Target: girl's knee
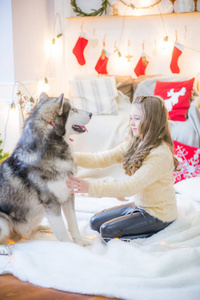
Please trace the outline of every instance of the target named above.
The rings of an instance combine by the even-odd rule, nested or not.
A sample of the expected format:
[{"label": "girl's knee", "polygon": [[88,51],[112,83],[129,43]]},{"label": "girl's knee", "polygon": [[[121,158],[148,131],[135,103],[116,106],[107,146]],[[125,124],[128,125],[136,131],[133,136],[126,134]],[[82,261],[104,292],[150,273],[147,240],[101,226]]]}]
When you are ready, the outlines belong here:
[{"label": "girl's knee", "polygon": [[100,228],[100,233],[102,238],[106,240],[108,240],[113,238],[117,235],[116,234],[114,231],[113,233],[113,229],[111,225],[111,223],[110,225],[107,221],[107,223],[102,224]]},{"label": "girl's knee", "polygon": [[100,225],[99,222],[99,221],[96,215],[92,216],[94,217],[91,217],[90,221],[90,225],[91,229],[99,232],[100,228],[101,223]]},{"label": "girl's knee", "polygon": [[91,229],[92,229],[99,232],[100,233],[102,238],[106,240],[106,239],[110,239],[114,237],[113,236],[111,229],[108,227],[111,227],[107,224],[109,223],[105,223],[101,224],[99,221],[99,220],[98,216],[94,215],[90,220],[90,225]]}]

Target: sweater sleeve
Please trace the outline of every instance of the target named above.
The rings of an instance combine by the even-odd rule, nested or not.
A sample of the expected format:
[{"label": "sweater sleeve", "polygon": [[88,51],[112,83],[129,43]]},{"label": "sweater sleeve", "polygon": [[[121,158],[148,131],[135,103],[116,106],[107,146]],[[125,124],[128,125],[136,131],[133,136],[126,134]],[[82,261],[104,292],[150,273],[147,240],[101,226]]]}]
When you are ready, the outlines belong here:
[{"label": "sweater sleeve", "polygon": [[75,160],[77,164],[78,165],[87,168],[102,168],[107,167],[114,164],[121,163],[123,159],[126,143],[123,143],[118,146],[110,150],[102,152],[94,153],[87,153],[75,152]]},{"label": "sweater sleeve", "polygon": [[165,176],[165,173],[172,169],[173,159],[172,154],[168,152],[164,151],[160,153],[157,151],[153,151],[147,156],[142,165],[129,179],[122,181],[113,182],[91,181],[89,183],[89,195],[93,197],[120,197],[131,196],[138,193],[142,191],[156,181]]}]

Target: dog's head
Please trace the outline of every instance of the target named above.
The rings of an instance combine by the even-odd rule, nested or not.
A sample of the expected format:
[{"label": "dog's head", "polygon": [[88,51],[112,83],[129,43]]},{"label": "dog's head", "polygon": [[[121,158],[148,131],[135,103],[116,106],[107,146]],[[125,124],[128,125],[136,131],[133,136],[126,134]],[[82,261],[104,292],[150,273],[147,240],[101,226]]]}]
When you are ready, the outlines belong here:
[{"label": "dog's head", "polygon": [[73,106],[71,100],[65,99],[62,93],[59,98],[48,97],[48,95],[43,92],[40,96],[40,100],[38,104],[33,112],[35,115],[35,119],[41,120],[46,123],[48,128],[55,131],[58,135],[63,136],[67,138],[72,134],[83,133],[87,130],[85,126],[90,120],[92,116],[92,113],[77,109]]}]

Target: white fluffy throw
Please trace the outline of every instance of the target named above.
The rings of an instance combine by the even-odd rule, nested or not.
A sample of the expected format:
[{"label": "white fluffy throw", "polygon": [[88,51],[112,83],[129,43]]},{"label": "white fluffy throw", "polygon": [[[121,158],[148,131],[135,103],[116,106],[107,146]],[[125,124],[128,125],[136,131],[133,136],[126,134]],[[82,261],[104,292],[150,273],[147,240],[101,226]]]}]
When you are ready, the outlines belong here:
[{"label": "white fluffy throw", "polygon": [[126,242],[118,240],[113,240],[106,244],[101,241],[99,234],[90,229],[88,223],[93,212],[113,204],[122,205],[114,199],[90,199],[83,197],[78,197],[76,205],[78,220],[81,234],[91,238],[91,246],[84,248],[72,243],[64,243],[53,240],[48,240],[48,235],[37,240],[23,241],[14,245],[12,257],[0,256],[0,274],[10,273],[22,280],[44,287],[85,294],[101,295],[109,297],[115,297],[127,300],[153,300],[158,299],[167,300],[171,299],[176,300],[200,300],[200,210],[192,205],[192,202],[182,196],[178,196],[179,216],[177,220],[166,229],[149,238]]}]

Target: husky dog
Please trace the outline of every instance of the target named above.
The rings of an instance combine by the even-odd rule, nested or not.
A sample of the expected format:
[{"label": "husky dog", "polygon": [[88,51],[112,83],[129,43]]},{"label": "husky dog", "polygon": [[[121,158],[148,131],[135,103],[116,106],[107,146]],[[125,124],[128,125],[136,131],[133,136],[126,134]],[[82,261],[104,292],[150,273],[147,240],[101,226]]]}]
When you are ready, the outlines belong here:
[{"label": "husky dog", "polygon": [[79,232],[74,207],[74,196],[67,187],[66,182],[69,176],[73,176],[76,168],[70,147],[69,135],[76,133],[82,133],[86,131],[86,125],[92,117],[91,113],[76,109],[71,104],[69,100],[63,98],[63,94],[58,98],[50,98],[44,92],[40,96],[40,101],[26,121],[22,135],[12,155],[3,162],[0,167],[0,254],[9,254],[10,250],[5,244],[7,240],[16,236],[26,238],[30,237],[32,232],[36,230],[45,212],[52,231],[60,241],[71,241],[67,234],[67,231],[61,213],[61,207],[68,222],[68,228],[73,241],[80,245],[89,245],[88,241],[82,238]]}]

